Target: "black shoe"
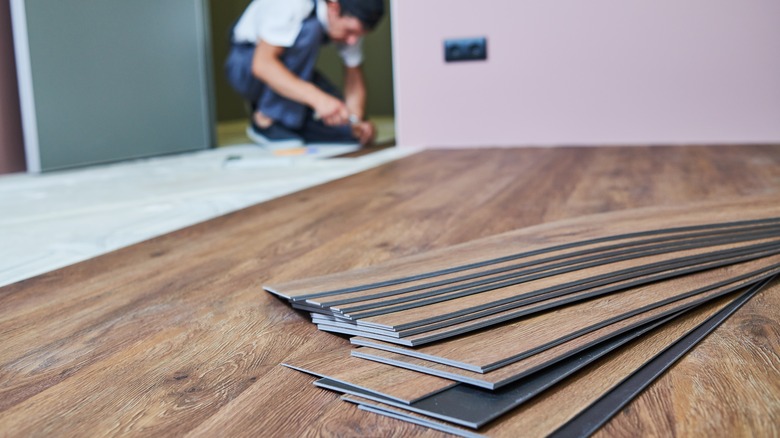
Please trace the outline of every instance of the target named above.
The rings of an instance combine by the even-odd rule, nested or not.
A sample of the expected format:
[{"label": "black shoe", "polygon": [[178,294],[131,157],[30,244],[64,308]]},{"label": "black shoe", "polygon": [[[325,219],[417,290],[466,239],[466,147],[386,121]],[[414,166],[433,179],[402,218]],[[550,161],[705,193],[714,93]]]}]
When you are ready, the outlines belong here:
[{"label": "black shoe", "polygon": [[273,124],[267,128],[261,128],[252,122],[247,129],[247,136],[254,142],[259,145],[271,150],[291,149],[304,146],[304,142],[302,138],[293,132],[286,128],[277,124]]}]

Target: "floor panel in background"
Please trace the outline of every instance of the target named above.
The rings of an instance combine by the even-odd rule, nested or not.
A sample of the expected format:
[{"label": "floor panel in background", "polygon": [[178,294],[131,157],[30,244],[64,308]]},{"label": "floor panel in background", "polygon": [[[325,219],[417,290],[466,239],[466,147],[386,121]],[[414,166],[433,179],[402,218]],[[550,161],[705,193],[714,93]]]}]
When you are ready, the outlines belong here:
[{"label": "floor panel in background", "polygon": [[[358,411],[331,393],[312,386],[311,377],[278,365],[291,357],[349,345],[346,339],[316,330],[305,315],[261,290],[261,286],[368,266],[541,223],[602,212],[780,193],[780,146],[719,146],[715,147],[538,148],[429,151],[222,216],[0,289],[0,333],[4,334],[0,355],[0,371],[9,384],[0,388],[0,429],[12,436],[51,435],[75,436],[115,434],[212,436],[395,435],[413,438],[442,436],[434,431]],[[775,420],[780,415],[777,358],[778,301],[764,292],[746,304],[598,433],[614,436],[634,435],[640,430],[657,436],[771,436],[779,434]],[[545,418],[569,402],[563,397],[543,412]]]}]

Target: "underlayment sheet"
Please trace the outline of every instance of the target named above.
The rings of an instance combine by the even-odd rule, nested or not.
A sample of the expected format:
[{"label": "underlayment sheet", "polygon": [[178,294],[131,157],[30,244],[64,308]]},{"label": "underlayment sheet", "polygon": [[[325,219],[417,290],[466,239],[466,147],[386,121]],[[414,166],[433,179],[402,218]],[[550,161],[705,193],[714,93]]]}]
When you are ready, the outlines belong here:
[{"label": "underlayment sheet", "polygon": [[[523,407],[479,431],[491,436],[513,436],[518,433],[531,436],[555,433],[555,437],[588,436],[601,426],[644,388],[732,314],[771,280],[767,280],[751,289],[721,308],[717,313],[687,332],[668,347],[655,355],[640,366],[638,371],[620,383],[607,388],[596,395],[591,394],[591,402],[588,407],[574,406],[570,403],[557,403],[547,410],[555,413],[560,418],[564,417],[568,419],[557,426],[549,423],[541,427],[533,427],[543,422],[526,418],[523,414],[527,412]],[[379,405],[363,398],[344,396],[345,400],[363,405],[372,411],[437,429],[463,436],[475,436],[474,432],[408,411],[409,406],[402,410],[378,399]],[[556,387],[563,385],[564,391],[553,402],[566,400],[566,384],[570,390],[588,391],[588,388],[574,386],[573,382],[566,380]],[[468,400],[466,395],[458,399],[458,403],[468,407],[470,403],[480,403]],[[531,404],[541,405],[545,409],[545,403],[534,400]],[[558,415],[561,410],[579,412],[566,412],[564,416]],[[613,381],[621,381],[617,376],[613,376]],[[586,371],[573,375],[574,379]],[[638,339],[635,344],[641,343],[643,339]],[[546,398],[543,393],[538,399]],[[601,361],[610,360],[608,356]],[[631,373],[630,369],[621,371]],[[602,365],[601,370],[608,366]],[[589,368],[592,369],[598,362]]]}]

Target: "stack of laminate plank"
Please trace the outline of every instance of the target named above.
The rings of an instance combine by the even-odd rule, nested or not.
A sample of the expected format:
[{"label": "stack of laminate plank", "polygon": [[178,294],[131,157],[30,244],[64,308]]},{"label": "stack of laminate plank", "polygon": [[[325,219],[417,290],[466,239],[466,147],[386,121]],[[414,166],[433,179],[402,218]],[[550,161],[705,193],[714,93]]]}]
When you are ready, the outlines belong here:
[{"label": "stack of laminate plank", "polygon": [[351,355],[342,350],[289,360],[285,365],[321,377],[314,384],[344,394],[343,399],[366,410],[460,435],[516,436],[585,435],[599,427],[659,374],[780,273],[780,198],[767,198],[679,207],[633,210],[591,216],[530,227],[357,270],[265,287],[270,292],[289,301],[293,307],[307,311],[321,330],[353,336]]}]

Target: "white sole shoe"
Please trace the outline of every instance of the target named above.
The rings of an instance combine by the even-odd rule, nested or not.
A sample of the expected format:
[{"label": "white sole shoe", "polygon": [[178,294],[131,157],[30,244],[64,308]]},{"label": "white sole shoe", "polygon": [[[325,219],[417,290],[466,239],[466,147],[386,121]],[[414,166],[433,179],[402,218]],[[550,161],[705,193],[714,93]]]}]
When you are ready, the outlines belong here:
[{"label": "white sole shoe", "polygon": [[256,144],[268,150],[272,151],[298,148],[304,146],[304,142],[300,139],[278,140],[272,140],[258,133],[250,126],[247,126],[246,135]]}]

